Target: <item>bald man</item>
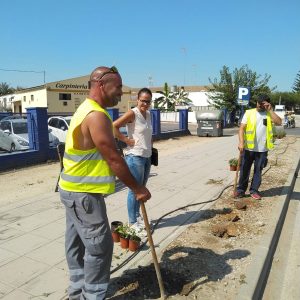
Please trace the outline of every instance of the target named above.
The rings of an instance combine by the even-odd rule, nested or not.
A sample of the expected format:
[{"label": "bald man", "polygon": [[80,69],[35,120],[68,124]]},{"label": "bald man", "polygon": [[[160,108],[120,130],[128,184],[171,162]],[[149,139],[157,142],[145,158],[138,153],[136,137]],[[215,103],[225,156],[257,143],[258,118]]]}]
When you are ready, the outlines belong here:
[{"label": "bald man", "polygon": [[138,201],[146,201],[152,197],[147,188],[138,184],[130,172],[124,160],[118,153],[112,129],[112,121],[105,108],[114,106],[120,101],[122,94],[122,79],[116,68],[98,67],[92,73],[90,77],[90,88],[89,97],[79,106],[72,119],[67,136],[63,161],[64,166],[59,183],[61,200],[66,209],[66,226],[65,243],[66,257],[69,269],[70,283],[68,292],[70,300],[80,300],[85,299],[92,300],[104,300],[110,277],[110,270],[113,248],[113,244],[104,201],[104,195],[113,193],[115,188],[115,175],[134,192]]}]

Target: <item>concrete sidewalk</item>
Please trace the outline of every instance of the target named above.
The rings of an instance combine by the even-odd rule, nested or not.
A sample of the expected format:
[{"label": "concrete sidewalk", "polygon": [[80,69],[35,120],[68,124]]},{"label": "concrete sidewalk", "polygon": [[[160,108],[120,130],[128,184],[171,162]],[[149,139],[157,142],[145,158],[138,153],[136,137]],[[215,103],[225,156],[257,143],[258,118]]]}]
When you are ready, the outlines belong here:
[{"label": "concrete sidewalk", "polygon": [[[28,199],[25,194],[23,200],[0,207],[0,298],[5,300],[14,299],[64,299],[68,282],[67,268],[64,255],[64,249],[65,211],[59,200],[59,194],[55,192]],[[203,143],[192,144],[186,152],[179,148],[171,155],[159,157],[159,166],[152,168],[148,186],[152,194],[152,198],[146,205],[149,219],[153,221],[169,211],[187,204],[209,200],[219,193],[223,187],[232,182],[234,176],[228,170],[228,160],[237,154],[237,136],[226,136],[217,138],[203,138]],[[193,217],[204,204],[188,210],[181,211],[166,217],[154,233],[153,238],[158,250],[169,243],[187,226],[193,222]],[[106,198],[107,209],[110,222],[116,220],[127,222],[127,214],[126,201],[127,189],[119,184],[118,192]],[[112,276],[117,276],[138,261],[148,261],[152,258],[149,250],[143,249],[132,262]],[[119,245],[115,244],[112,268],[118,266],[130,253],[120,249]],[[217,185],[206,184],[210,179],[223,180],[223,184]]]}]

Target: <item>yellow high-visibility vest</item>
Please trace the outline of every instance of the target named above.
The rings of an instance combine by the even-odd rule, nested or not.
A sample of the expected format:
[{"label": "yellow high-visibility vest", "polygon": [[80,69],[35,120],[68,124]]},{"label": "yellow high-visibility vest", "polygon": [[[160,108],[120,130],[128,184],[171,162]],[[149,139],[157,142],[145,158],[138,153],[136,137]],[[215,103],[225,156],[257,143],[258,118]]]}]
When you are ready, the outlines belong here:
[{"label": "yellow high-visibility vest", "polygon": [[115,177],[111,169],[107,163],[96,148],[88,150],[79,150],[74,148],[73,131],[79,126],[80,126],[85,117],[92,111],[99,111],[104,113],[110,120],[112,122],[111,118],[107,111],[100,106],[97,102],[91,99],[87,98],[79,107],[72,118],[67,135],[63,162],[64,168],[61,174],[59,184],[60,188],[67,191],[109,194],[114,192],[115,188]]},{"label": "yellow high-visibility vest", "polygon": [[[256,130],[256,117],[257,111],[255,107],[254,109],[252,109],[246,110],[247,122],[246,128],[244,134],[244,139],[245,145],[249,150],[254,149],[254,145]],[[273,129],[271,117],[269,112],[267,112],[267,116],[266,137],[266,148],[269,150],[273,149],[274,146],[273,141]]]}]

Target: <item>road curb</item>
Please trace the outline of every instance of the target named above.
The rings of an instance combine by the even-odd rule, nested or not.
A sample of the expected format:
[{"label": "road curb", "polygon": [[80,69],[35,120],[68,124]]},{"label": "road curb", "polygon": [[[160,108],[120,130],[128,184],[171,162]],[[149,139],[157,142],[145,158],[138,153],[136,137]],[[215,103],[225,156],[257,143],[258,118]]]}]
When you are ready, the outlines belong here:
[{"label": "road curb", "polygon": [[274,209],[274,215],[278,217],[274,220],[274,224],[271,230],[263,235],[255,253],[254,253],[252,261],[245,274],[246,278],[246,284],[241,285],[238,295],[236,299],[243,300],[252,300],[261,299],[272,263],[273,258],[287,212],[291,195],[293,191],[295,183],[300,166],[300,154],[299,154],[296,162],[296,167],[291,170],[281,194],[278,198],[279,205]]}]

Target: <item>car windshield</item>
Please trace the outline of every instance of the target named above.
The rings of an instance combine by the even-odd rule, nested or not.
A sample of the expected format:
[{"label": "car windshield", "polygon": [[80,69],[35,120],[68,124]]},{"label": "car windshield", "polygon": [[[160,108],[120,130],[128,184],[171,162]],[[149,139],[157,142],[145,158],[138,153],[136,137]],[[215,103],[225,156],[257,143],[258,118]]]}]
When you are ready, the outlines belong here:
[{"label": "car windshield", "polygon": [[27,123],[16,123],[18,122],[12,124],[13,126],[13,130],[14,134],[21,134],[28,133]]}]

